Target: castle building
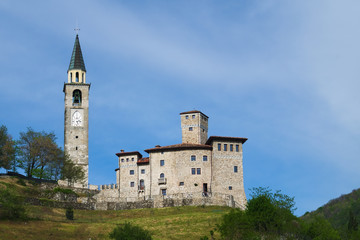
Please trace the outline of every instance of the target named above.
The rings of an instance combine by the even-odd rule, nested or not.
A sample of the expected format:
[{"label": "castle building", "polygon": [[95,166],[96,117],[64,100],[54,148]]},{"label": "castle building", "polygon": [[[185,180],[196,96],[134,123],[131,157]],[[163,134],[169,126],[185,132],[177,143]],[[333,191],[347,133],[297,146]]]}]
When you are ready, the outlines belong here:
[{"label": "castle building", "polygon": [[116,169],[117,184],[120,198],[133,198],[146,197],[150,198],[158,196],[169,196],[179,194],[189,194],[201,192],[204,197],[210,196],[214,193],[224,194],[233,196],[234,200],[241,206],[245,206],[246,200],[243,181],[243,154],[242,147],[248,138],[212,136],[208,138],[208,116],[198,110],[180,113],[182,134],[182,143],[174,145],[164,146],[157,146],[145,150],[149,155],[149,157],[143,157],[141,153],[137,151],[127,152],[123,150],[115,155],[118,157],[119,168]]},{"label": "castle building", "polygon": [[[137,151],[126,152],[122,149],[117,155],[119,168],[116,169],[116,186],[103,186],[96,196],[96,209],[108,209],[115,204],[109,203],[119,203],[115,209],[121,208],[121,203],[138,202],[151,200],[154,207],[167,206],[163,200],[174,198],[180,200],[175,204],[183,204],[191,198],[192,204],[228,204],[227,200],[230,200],[230,205],[244,208],[246,201],[243,179],[243,154],[242,147],[248,138],[234,137],[208,136],[208,116],[197,110],[180,113],[182,134],[182,143],[166,146],[157,146],[144,150],[149,156],[144,158],[141,153]],[[76,35],[74,46],[67,74],[68,78],[62,89],[65,95],[64,130],[64,151],[76,165],[83,168],[86,177],[82,182],[78,182],[73,185],[79,188],[89,188],[95,190],[98,186],[88,185],[88,162],[89,96],[90,84],[86,82],[86,70],[82,54],[78,35]]]},{"label": "castle building", "polygon": [[86,70],[82,54],[78,35],[76,35],[75,41],[69,67],[67,72],[68,78],[66,83],[64,83],[63,91],[65,95],[64,130],[64,151],[77,166],[81,166],[83,168],[85,175],[83,182],[77,183],[87,188],[88,182],[88,126],[89,94],[90,84],[86,83]]}]

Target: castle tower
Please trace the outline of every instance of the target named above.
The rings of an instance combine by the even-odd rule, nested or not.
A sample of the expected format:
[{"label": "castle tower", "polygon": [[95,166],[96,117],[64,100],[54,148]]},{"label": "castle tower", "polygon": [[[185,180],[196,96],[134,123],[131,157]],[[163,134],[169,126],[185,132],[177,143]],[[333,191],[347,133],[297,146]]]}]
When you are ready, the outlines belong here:
[{"label": "castle tower", "polygon": [[207,140],[208,132],[208,116],[197,110],[193,110],[193,111],[184,112],[180,113],[181,119],[182,139],[182,143],[199,144],[205,144]]},{"label": "castle tower", "polygon": [[65,95],[64,131],[64,152],[69,155],[70,159],[77,165],[82,167],[86,176],[82,183],[83,187],[87,187],[88,183],[88,120],[89,98],[89,94],[90,84],[86,83],[86,70],[80,46],[78,34],[76,37],[70,63],[67,73],[68,73],[68,79],[67,83],[64,83],[63,91]]}]

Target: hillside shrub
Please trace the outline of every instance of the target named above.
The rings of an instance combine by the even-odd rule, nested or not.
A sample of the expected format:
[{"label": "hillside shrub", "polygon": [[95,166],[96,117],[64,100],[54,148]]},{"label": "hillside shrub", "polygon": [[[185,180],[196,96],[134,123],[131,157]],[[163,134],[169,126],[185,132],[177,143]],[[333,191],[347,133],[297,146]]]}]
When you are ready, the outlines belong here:
[{"label": "hillside shrub", "polygon": [[0,213],[3,218],[8,219],[25,219],[27,218],[26,211],[23,200],[19,197],[14,195],[12,192],[7,189],[1,190],[0,188],[0,201],[1,211]]},{"label": "hillside shrub", "polygon": [[72,189],[68,189],[57,187],[52,190],[54,191],[52,192],[57,193],[72,194],[77,195]]},{"label": "hillside shrub", "polygon": [[26,184],[24,180],[20,178],[17,180],[17,182],[18,184],[24,186],[26,186]]},{"label": "hillside shrub", "polygon": [[70,207],[66,209],[66,218],[69,220],[74,220],[74,213],[73,208]]},{"label": "hillside shrub", "polygon": [[126,223],[122,225],[118,225],[109,235],[110,239],[121,240],[152,240],[152,236],[151,236],[150,232],[144,229],[139,226],[133,225],[128,222],[124,222]]}]

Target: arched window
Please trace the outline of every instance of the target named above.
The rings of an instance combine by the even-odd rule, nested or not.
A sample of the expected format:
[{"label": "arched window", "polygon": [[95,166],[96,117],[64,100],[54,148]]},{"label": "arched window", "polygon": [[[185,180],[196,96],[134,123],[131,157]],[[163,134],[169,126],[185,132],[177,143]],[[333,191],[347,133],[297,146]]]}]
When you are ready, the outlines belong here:
[{"label": "arched window", "polygon": [[79,82],[79,74],[80,73],[76,72],[76,82]]},{"label": "arched window", "polygon": [[84,73],[82,73],[82,77],[81,82],[85,82],[84,79]]},{"label": "arched window", "polygon": [[164,173],[161,173],[160,176],[161,179],[164,179],[165,178]]},{"label": "arched window", "polygon": [[81,106],[81,99],[82,101],[81,91],[77,89],[73,91],[73,106]]},{"label": "arched window", "polygon": [[70,75],[70,82],[74,81],[73,80],[73,78],[71,77],[73,77],[71,72]]},{"label": "arched window", "polygon": [[142,178],[140,181],[140,190],[144,190],[145,186],[144,181]]}]

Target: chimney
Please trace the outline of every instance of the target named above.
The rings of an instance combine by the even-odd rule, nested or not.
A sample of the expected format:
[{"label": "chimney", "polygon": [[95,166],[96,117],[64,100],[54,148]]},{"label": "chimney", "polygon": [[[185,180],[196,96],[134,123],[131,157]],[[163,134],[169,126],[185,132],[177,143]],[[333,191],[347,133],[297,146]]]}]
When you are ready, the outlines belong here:
[{"label": "chimney", "polygon": [[120,153],[124,153],[124,150],[123,149],[119,150],[122,152]]}]

